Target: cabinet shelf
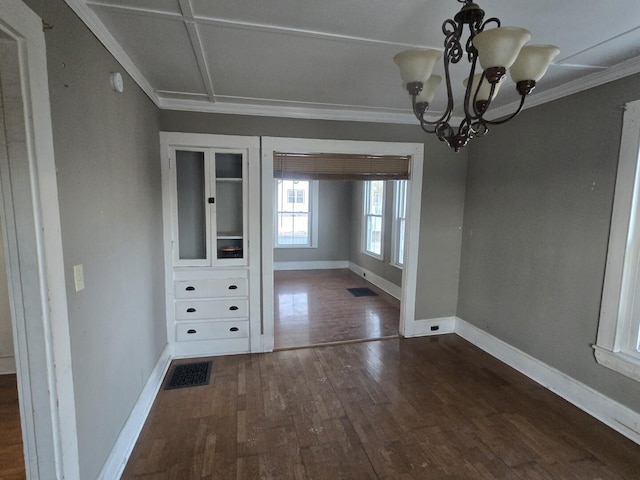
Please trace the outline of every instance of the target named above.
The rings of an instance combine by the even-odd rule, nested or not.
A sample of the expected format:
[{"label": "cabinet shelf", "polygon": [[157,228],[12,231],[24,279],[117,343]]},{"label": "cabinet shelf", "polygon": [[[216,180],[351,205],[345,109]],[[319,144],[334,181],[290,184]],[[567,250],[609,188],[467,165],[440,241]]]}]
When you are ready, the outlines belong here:
[{"label": "cabinet shelf", "polygon": [[227,177],[229,178],[224,177],[222,178],[216,178],[216,182],[221,183],[242,183],[243,179],[242,178],[232,177]]},{"label": "cabinet shelf", "polygon": [[219,240],[239,240],[243,239],[243,235],[240,233],[221,233],[215,237]]}]

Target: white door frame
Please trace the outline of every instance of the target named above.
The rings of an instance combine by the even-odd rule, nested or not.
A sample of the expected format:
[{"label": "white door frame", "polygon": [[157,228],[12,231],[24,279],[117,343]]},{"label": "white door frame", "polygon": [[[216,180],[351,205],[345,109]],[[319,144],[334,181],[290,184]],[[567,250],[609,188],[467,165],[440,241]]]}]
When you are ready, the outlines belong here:
[{"label": "white door frame", "polygon": [[22,428],[27,475],[29,479],[79,479],[79,468],[68,317],[60,221],[49,96],[45,42],[41,19],[19,0],[3,0],[0,12],[0,31],[15,42],[19,69],[19,79],[22,108],[19,101],[4,106],[5,121],[18,131],[18,140],[10,140],[10,148],[3,146],[9,154],[0,156],[0,184],[2,227],[5,233],[5,247]]},{"label": "white door frame", "polygon": [[419,238],[424,152],[424,145],[416,143],[383,142],[267,137],[262,137],[262,256],[263,316],[262,351],[272,351],[274,347],[274,304],[273,261],[274,236],[273,225],[274,206],[273,197],[273,152],[302,153],[323,153],[373,155],[395,155],[410,156],[411,176],[409,183],[409,197],[407,205],[405,261],[402,275],[400,320],[399,329],[400,335],[409,337],[415,335],[415,305],[417,281],[418,247]]}]

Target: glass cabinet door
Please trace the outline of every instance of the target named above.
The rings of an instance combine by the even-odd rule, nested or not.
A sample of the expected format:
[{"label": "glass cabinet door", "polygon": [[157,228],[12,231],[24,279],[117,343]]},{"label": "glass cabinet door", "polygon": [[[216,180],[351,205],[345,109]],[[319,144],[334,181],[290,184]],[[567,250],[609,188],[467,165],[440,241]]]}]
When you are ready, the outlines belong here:
[{"label": "glass cabinet door", "polygon": [[209,223],[206,206],[207,190],[207,179],[206,151],[185,150],[175,149],[176,179],[178,260],[187,263],[202,261],[206,262],[209,258],[207,252],[207,232]]},{"label": "glass cabinet door", "polygon": [[245,259],[244,225],[245,224],[243,198],[244,157],[243,153],[217,151],[214,155],[215,171],[215,206],[216,256],[217,260]]},{"label": "glass cabinet door", "polygon": [[174,147],[175,163],[175,224],[174,237],[177,244],[174,248],[174,266],[247,265],[246,251],[247,247],[246,228],[247,214],[245,210],[246,194],[246,180],[245,175],[246,151],[204,148]]}]

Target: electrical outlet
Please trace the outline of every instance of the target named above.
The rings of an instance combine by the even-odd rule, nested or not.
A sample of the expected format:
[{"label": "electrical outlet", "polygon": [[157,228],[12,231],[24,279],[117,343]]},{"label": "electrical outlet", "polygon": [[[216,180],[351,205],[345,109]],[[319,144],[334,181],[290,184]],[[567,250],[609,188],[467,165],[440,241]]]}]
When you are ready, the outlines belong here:
[{"label": "electrical outlet", "polygon": [[83,267],[82,263],[78,265],[74,265],[73,269],[74,275],[75,291],[78,292],[84,289],[85,287],[84,278]]}]

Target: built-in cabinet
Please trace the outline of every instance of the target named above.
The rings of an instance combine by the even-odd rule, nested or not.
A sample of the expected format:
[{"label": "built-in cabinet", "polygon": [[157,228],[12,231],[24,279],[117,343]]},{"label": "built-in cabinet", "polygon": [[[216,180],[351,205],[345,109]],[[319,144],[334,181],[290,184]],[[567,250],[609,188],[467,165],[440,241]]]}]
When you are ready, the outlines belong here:
[{"label": "built-in cabinet", "polygon": [[190,356],[213,355],[259,351],[260,347],[259,229],[260,225],[259,202],[259,139],[255,137],[192,134],[161,132],[163,186],[163,205],[165,225],[165,246],[168,337],[176,356]]}]

